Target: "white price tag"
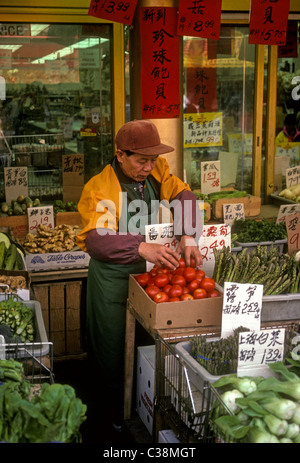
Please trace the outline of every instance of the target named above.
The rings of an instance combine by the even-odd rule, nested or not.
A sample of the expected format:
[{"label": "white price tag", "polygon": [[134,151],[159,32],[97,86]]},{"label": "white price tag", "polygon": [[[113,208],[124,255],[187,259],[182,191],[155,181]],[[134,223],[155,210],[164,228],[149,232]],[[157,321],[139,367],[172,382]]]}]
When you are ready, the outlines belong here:
[{"label": "white price tag", "polygon": [[223,204],[223,215],[225,224],[230,225],[236,220],[244,220],[245,218],[244,205],[243,203],[237,203],[233,204]]},{"label": "white price tag", "polygon": [[222,319],[221,337],[224,338],[233,334],[233,330],[241,326],[253,330],[260,330],[262,301],[263,293],[263,285],[251,284],[241,284],[230,282],[225,282],[224,285]]},{"label": "white price tag", "polygon": [[221,168],[220,161],[209,161],[205,162],[201,162],[201,193],[207,194],[220,191],[221,187],[221,179],[220,181],[221,173],[220,175]]},{"label": "white price tag", "polygon": [[239,334],[238,361],[237,376],[262,376],[266,377],[272,374],[267,364],[278,361],[282,361],[284,353],[284,348],[285,330],[277,328],[263,330],[244,332]]},{"label": "white price tag", "polygon": [[[151,243],[160,244],[166,246],[175,251],[179,243],[177,239],[174,234],[174,227],[173,223],[166,223],[162,224],[145,225],[145,239],[146,243]],[[146,270],[149,271],[154,265],[153,263],[147,262]]]},{"label": "white price tag", "polygon": [[48,227],[52,229],[54,228],[54,217],[53,206],[41,206],[37,207],[27,208],[28,218],[28,227],[29,233],[37,233],[37,229],[39,225],[43,225]]},{"label": "white price tag", "polygon": [[198,245],[202,256],[203,262],[202,268],[208,276],[212,276],[215,264],[214,249],[222,249],[225,247],[231,246],[231,226],[224,224],[214,224],[212,225],[204,225],[202,234],[199,240]]},{"label": "white price tag", "polygon": [[28,196],[28,176],[27,167],[4,167],[4,176],[5,192],[6,202],[10,203],[12,200],[16,200],[21,195],[25,197]]}]

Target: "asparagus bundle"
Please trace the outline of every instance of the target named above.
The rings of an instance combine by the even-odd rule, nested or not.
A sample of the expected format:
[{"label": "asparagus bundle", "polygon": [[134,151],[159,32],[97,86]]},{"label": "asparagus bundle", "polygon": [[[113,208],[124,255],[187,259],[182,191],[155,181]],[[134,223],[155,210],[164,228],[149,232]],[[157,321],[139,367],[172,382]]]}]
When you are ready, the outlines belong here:
[{"label": "asparagus bundle", "polygon": [[295,258],[295,252],[292,255],[280,253],[277,245],[271,245],[269,249],[265,246],[256,245],[258,246],[250,252],[246,247],[238,254],[232,254],[229,247],[218,249],[214,249],[215,265],[213,275],[214,280],[221,286],[226,282],[263,284],[263,295],[274,295],[290,293],[300,293],[300,261]]}]

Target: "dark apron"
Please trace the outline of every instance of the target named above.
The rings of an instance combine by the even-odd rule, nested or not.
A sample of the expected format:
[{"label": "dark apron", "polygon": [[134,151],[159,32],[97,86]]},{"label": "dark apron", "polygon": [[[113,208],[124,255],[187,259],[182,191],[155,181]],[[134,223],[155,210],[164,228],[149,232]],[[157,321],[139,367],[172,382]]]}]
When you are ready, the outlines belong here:
[{"label": "dark apron", "polygon": [[[100,374],[102,384],[111,387],[123,388],[124,358],[125,331],[126,319],[126,304],[128,293],[129,275],[134,274],[143,273],[146,269],[146,261],[141,261],[136,263],[123,265],[103,262],[91,258],[88,271],[87,290],[87,332],[88,354],[93,361],[98,374]],[[129,202],[132,198],[140,199],[139,192],[137,192],[132,184],[122,185],[123,190],[127,191]],[[146,180],[147,189],[144,200],[149,204],[152,199],[156,199],[155,194],[149,183]],[[127,217],[127,224],[131,216],[128,212]],[[148,216],[150,211],[149,207]]]}]

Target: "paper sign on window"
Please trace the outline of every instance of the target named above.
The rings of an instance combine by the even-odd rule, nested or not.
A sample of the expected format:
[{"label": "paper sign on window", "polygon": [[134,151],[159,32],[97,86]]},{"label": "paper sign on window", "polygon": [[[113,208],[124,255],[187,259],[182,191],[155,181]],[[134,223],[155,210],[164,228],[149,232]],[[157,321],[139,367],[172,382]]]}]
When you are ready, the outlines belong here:
[{"label": "paper sign on window", "polygon": [[140,8],[141,63],[141,92],[142,118],[179,118],[181,106],[179,80],[179,37],[176,33],[177,15],[177,8],[149,8]]},{"label": "paper sign on window", "polygon": [[251,44],[278,45],[285,45],[286,41],[286,35],[290,0],[251,0],[251,5],[249,27],[249,36],[248,43]]},{"label": "paper sign on window", "polygon": [[112,0],[91,0],[88,15],[99,18],[103,19],[107,19],[112,21],[130,25],[132,24],[133,18],[137,4],[137,0],[116,1]]},{"label": "paper sign on window", "polygon": [[184,147],[214,146],[218,146],[222,145],[222,113],[194,113],[192,114],[184,114]]},{"label": "paper sign on window", "polygon": [[28,196],[28,176],[27,167],[4,167],[4,176],[5,194],[6,202],[10,203],[13,200],[15,200],[21,195],[25,197]]},{"label": "paper sign on window", "polygon": [[263,285],[253,284],[241,284],[230,282],[225,282],[224,285],[223,301],[222,320],[221,337],[225,338],[233,334],[233,330],[242,326],[251,330],[260,330],[263,289]]},{"label": "paper sign on window", "polygon": [[212,1],[208,0],[197,1],[191,0],[179,0],[179,7],[177,33],[178,35],[182,35],[207,38],[219,40],[220,35],[221,9],[222,0],[216,0]]},{"label": "paper sign on window", "polygon": [[68,154],[63,156],[63,163],[62,167],[63,175],[63,202],[71,201],[75,201],[79,200],[84,184],[84,154]]},{"label": "paper sign on window", "polygon": [[[38,207],[27,208],[28,220],[28,227],[29,233],[33,234],[37,233],[37,229],[39,225],[43,225],[48,227],[53,230],[54,226],[54,217],[53,206],[40,206]],[[47,240],[47,237],[44,238]]]},{"label": "paper sign on window", "polygon": [[271,375],[271,371],[268,366],[268,364],[278,361],[283,361],[284,349],[285,330],[277,328],[263,330],[245,332],[239,333],[238,360],[237,374],[239,377],[246,376],[262,376],[266,377]]},{"label": "paper sign on window", "polygon": [[[145,225],[145,239],[146,243],[153,243],[163,245],[175,251],[179,243],[177,239],[174,234],[174,223],[166,223],[162,224]],[[153,263],[147,262],[147,272],[155,265]]]}]

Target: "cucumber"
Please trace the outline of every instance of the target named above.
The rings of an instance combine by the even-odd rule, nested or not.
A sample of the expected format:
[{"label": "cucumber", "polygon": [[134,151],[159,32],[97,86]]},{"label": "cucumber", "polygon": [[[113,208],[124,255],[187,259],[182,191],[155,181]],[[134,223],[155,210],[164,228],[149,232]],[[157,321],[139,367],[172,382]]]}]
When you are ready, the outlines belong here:
[{"label": "cucumber", "polygon": [[0,269],[3,269],[3,267],[5,260],[7,252],[7,248],[5,243],[4,241],[0,241]]},{"label": "cucumber", "polygon": [[17,256],[17,246],[13,243],[12,242],[7,252],[7,255],[5,260],[4,269],[9,271],[14,270],[14,267]]},{"label": "cucumber", "polygon": [[5,244],[7,249],[10,247],[11,243],[10,238],[5,233],[1,232],[0,233],[0,242],[2,242],[2,240]]}]

